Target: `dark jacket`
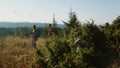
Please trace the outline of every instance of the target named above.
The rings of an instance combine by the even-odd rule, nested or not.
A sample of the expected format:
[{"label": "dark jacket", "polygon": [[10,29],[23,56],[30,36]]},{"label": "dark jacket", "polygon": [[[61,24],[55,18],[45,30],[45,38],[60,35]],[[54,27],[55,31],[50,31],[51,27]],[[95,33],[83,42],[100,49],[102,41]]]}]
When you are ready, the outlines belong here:
[{"label": "dark jacket", "polygon": [[32,30],[32,37],[37,40],[40,35],[40,33],[38,29],[34,29],[36,30]]}]

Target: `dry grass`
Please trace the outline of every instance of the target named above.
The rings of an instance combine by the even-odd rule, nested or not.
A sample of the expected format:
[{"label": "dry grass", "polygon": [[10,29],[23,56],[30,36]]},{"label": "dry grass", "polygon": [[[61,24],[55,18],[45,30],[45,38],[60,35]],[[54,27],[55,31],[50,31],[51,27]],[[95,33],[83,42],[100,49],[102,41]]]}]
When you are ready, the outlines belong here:
[{"label": "dry grass", "polygon": [[[32,61],[34,61],[35,56],[35,52],[37,50],[33,48],[31,44],[31,38],[26,38],[12,37],[8,37],[4,38],[0,38],[0,68],[31,68]],[[44,49],[45,39],[41,38],[39,38],[37,42],[37,48]]]}]

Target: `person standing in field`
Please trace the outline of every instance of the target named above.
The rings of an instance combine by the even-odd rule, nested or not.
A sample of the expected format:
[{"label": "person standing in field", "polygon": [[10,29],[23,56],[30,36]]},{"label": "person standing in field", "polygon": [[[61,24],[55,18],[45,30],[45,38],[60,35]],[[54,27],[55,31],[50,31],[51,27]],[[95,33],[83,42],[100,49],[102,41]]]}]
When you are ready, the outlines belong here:
[{"label": "person standing in field", "polygon": [[52,24],[48,24],[48,37],[50,37],[52,35],[58,35],[58,30],[57,29],[52,27]]},{"label": "person standing in field", "polygon": [[39,33],[40,34],[36,26],[37,25],[33,25],[32,30],[32,45],[34,48],[38,48],[36,46],[36,40],[37,42],[39,35],[40,37]]},{"label": "person standing in field", "polygon": [[48,37],[52,35],[52,24],[48,24]]},{"label": "person standing in field", "polygon": [[51,25],[53,24],[48,24],[48,26],[47,35],[45,36],[47,41],[49,41],[49,38],[53,36],[58,35],[58,30]]}]

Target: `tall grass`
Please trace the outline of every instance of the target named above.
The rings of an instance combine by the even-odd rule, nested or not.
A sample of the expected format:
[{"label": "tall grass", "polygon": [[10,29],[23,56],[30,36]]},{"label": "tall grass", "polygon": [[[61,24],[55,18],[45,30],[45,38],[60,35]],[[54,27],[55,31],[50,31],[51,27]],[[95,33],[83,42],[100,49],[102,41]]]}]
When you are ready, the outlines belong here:
[{"label": "tall grass", "polygon": [[[10,37],[0,38],[0,68],[31,68],[34,60],[36,56],[35,53],[36,49],[33,48],[31,44],[31,40],[32,42],[31,38],[23,38],[8,36]],[[44,49],[45,39],[41,38],[39,38],[37,42],[37,48]]]}]

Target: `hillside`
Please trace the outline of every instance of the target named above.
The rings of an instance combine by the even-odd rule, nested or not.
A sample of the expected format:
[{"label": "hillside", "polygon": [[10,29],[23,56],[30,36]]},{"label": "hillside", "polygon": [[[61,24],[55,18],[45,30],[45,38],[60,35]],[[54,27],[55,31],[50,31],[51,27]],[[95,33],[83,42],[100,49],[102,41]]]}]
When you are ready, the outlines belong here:
[{"label": "hillside", "polygon": [[[37,25],[37,27],[44,27],[49,23],[44,23],[34,22],[36,23],[30,22],[0,22],[0,28],[11,28],[24,27],[32,27],[32,25]],[[58,24],[58,27],[63,27],[65,25],[61,24]]]}]

